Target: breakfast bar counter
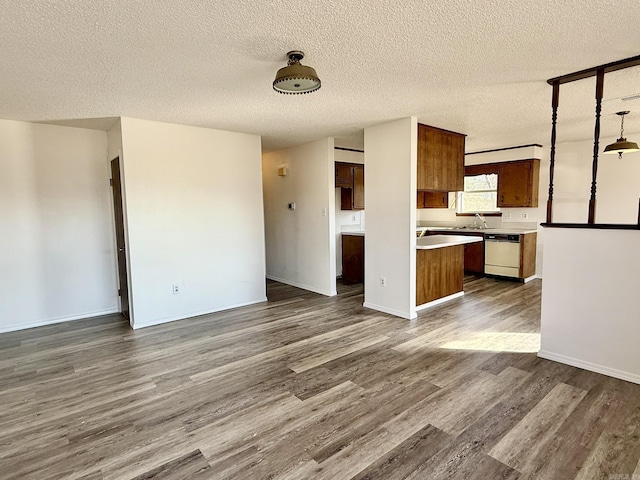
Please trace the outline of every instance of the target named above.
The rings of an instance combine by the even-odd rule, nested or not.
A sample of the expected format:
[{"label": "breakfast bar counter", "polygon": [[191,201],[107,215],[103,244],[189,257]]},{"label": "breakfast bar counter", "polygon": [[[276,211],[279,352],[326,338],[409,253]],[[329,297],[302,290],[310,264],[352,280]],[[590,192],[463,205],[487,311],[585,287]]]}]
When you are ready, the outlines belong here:
[{"label": "breakfast bar counter", "polygon": [[463,295],[464,261],[464,244],[484,241],[482,237],[447,235],[432,235],[425,237],[417,238],[416,244],[416,309],[421,310]]},{"label": "breakfast bar counter", "polygon": [[458,235],[431,235],[429,236],[417,238],[416,245],[416,249],[421,249],[425,250],[449,247],[457,245],[463,245],[469,243],[482,242],[484,238],[480,237]]}]

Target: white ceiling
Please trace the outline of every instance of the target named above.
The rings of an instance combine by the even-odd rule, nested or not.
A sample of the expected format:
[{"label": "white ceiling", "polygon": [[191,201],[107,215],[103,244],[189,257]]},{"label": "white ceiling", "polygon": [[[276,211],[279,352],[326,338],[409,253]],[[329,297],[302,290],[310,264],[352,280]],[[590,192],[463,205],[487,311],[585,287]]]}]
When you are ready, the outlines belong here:
[{"label": "white ceiling", "polygon": [[[188,2],[183,0],[86,0],[69,2],[46,0],[0,0],[0,118],[44,122],[126,116],[260,134],[266,151],[330,136],[356,138],[337,142],[352,146],[361,141],[363,127],[415,114],[421,122],[467,134],[467,151],[529,143],[548,144],[551,112],[549,78],[640,54],[640,7],[637,0],[591,0],[527,2],[520,0],[442,0],[438,2],[365,0],[311,2],[300,0],[261,2],[242,0]],[[594,78],[561,87],[558,141],[585,139],[593,137]],[[277,70],[286,64],[286,51],[299,48],[307,54],[302,63],[314,66],[322,80],[322,90],[313,94],[297,96],[275,94],[270,85]],[[614,112],[621,109],[618,97],[640,93],[640,67],[606,75],[602,127],[603,141],[616,138],[620,124]],[[640,131],[640,99],[623,104],[632,113],[625,122],[628,131]],[[93,120],[93,128],[102,124]]]}]

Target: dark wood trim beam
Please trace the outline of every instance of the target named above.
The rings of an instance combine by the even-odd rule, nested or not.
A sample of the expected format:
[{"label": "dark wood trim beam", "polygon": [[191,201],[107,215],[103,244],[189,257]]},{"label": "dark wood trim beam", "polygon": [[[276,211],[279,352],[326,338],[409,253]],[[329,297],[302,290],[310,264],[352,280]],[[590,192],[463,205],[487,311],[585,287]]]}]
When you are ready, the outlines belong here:
[{"label": "dark wood trim beam", "polygon": [[552,102],[552,129],[551,136],[550,159],[550,164],[549,185],[547,207],[546,221],[549,223],[552,222],[553,201],[554,187],[554,180],[555,158],[556,148],[557,126],[557,114],[559,102],[559,82],[555,82],[553,85]]},{"label": "dark wood trim beam", "polygon": [[545,228],[556,228],[579,229],[594,229],[617,230],[640,230],[640,225],[630,224],[594,224],[572,223],[542,223],[541,226]]},{"label": "dark wood trim beam", "polygon": [[608,73],[627,68],[636,66],[640,66],[640,55],[624,59],[572,73],[564,75],[547,80],[548,84],[553,85],[554,83],[563,84],[568,83],[597,75],[600,70],[604,70],[604,73]]},{"label": "dark wood trim beam", "polygon": [[350,151],[355,152],[364,153],[364,150],[350,148],[342,147],[337,147],[337,146],[333,148],[336,150]]},{"label": "dark wood trim beam", "polygon": [[492,149],[480,151],[475,152],[465,153],[465,156],[488,153],[503,151],[512,150],[530,147],[542,147],[542,145],[538,144],[526,144],[528,145],[524,145],[508,147]]},{"label": "dark wood trim beam", "polygon": [[[481,216],[486,217],[500,217],[502,216],[502,212],[478,212]],[[456,217],[475,217],[476,213],[456,213]]]}]

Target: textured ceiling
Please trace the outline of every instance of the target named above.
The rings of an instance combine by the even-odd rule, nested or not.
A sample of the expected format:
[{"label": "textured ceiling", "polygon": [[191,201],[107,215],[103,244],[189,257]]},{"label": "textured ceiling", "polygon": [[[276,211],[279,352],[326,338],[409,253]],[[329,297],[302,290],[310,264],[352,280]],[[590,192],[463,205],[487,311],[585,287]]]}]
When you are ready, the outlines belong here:
[{"label": "textured ceiling", "polygon": [[[44,122],[76,119],[126,116],[260,134],[266,151],[330,136],[360,138],[364,127],[415,114],[421,122],[468,134],[467,151],[535,142],[549,144],[551,90],[545,79],[640,54],[640,9],[637,0],[596,0],[541,2],[515,0],[367,1],[363,0],[310,2],[301,0],[259,2],[244,0],[212,1],[90,0],[64,1],[49,0],[0,0],[0,118]],[[593,135],[594,79],[588,79],[561,87],[559,122],[559,141],[586,139]],[[286,63],[285,52],[299,48],[307,54],[303,62],[314,67],[323,81],[322,89],[315,94],[296,96],[276,94],[270,86],[276,71]],[[640,92],[640,67],[606,76],[603,115],[603,138],[617,136],[619,97]],[[640,131],[640,100],[624,103],[633,113],[626,119],[626,129]]]}]

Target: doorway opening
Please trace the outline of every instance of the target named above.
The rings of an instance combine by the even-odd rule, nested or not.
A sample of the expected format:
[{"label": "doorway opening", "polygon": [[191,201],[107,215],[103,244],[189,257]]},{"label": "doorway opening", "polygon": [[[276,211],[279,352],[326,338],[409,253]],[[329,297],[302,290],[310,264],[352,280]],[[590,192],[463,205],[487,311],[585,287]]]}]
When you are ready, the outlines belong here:
[{"label": "doorway opening", "polygon": [[122,187],[120,167],[120,159],[117,157],[111,161],[111,184],[113,193],[114,213],[116,239],[118,272],[119,283],[120,311],[125,318],[130,319],[129,310],[128,287],[127,264],[124,224],[122,193]]}]

